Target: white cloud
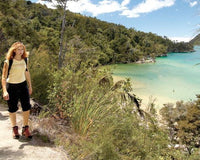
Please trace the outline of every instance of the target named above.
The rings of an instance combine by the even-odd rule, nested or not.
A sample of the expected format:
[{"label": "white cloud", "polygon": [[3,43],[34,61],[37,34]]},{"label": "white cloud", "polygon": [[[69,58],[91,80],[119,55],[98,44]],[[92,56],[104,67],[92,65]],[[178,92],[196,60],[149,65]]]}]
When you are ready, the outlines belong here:
[{"label": "white cloud", "polygon": [[197,5],[198,4],[198,0],[185,0],[186,3],[189,3],[190,7],[193,7]]},{"label": "white cloud", "polygon": [[[81,0],[77,2],[71,1],[68,2],[68,9],[73,12],[80,13],[90,13],[94,16],[98,16],[98,15],[106,13],[121,12],[121,16],[122,15],[129,17],[138,17],[143,13],[147,13],[152,12],[159,9],[172,6],[175,2],[175,0],[144,0],[144,1],[140,3],[131,10],[128,9],[127,5],[129,5],[131,1],[132,0],[122,0],[120,4],[119,0],[102,0],[100,1],[96,4],[92,3],[91,0]],[[45,4],[50,8],[55,8],[55,5],[54,6],[50,3],[42,1],[43,0],[38,0],[37,3]],[[55,1],[56,0],[53,0],[55,4],[56,4]]]},{"label": "white cloud", "polygon": [[55,9],[56,8],[55,4],[56,6],[56,1],[54,0],[52,0],[53,3],[45,1],[39,0],[35,3],[39,3],[44,5],[44,4],[49,8],[51,8]]},{"label": "white cloud", "polygon": [[196,1],[192,2],[189,2],[190,6],[193,7],[196,5],[197,5],[198,2]]},{"label": "white cloud", "polygon": [[121,6],[125,6],[129,4],[130,2],[130,0],[123,0],[121,4]]},{"label": "white cloud", "polygon": [[140,14],[144,13],[148,13],[165,7],[169,7],[173,5],[174,5],[175,1],[176,0],[145,0],[145,1],[141,3],[136,6],[131,10],[124,10],[121,15],[124,15],[128,17],[139,17],[140,15]]},{"label": "white cloud", "polygon": [[[94,16],[95,16],[106,13],[110,13],[118,11],[121,11],[122,9],[121,3],[120,5],[117,1],[109,0],[104,0],[97,3],[99,4],[94,4],[89,0],[83,0],[78,2],[74,2],[72,1],[68,2],[68,9],[73,12],[77,12],[81,13],[84,12],[88,12],[92,14]],[[124,0],[126,1],[128,0]]]},{"label": "white cloud", "polygon": [[180,42],[188,42],[193,38],[189,37],[169,37],[170,40]]}]

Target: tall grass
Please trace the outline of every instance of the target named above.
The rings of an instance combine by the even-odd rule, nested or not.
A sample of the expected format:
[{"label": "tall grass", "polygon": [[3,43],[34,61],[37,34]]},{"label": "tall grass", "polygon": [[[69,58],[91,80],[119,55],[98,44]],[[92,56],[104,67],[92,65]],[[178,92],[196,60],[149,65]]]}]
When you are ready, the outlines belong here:
[{"label": "tall grass", "polygon": [[[114,91],[108,90],[111,84],[109,81],[109,76],[107,77],[109,82],[105,82],[103,87],[99,83],[103,75],[106,76],[104,73],[91,69],[87,69],[87,70],[79,72],[73,72],[69,70],[63,70],[59,71],[54,74],[54,81],[49,91],[49,106],[51,111],[55,114],[61,118],[66,118],[70,119],[70,121],[76,132],[82,135],[86,134],[90,127],[94,126],[94,124],[100,122],[102,118],[111,113],[115,111],[113,105],[117,103],[116,97],[113,96]],[[112,107],[109,106],[112,105]]]},{"label": "tall grass", "polygon": [[49,106],[52,114],[64,119],[68,119],[71,127],[78,136],[75,138],[77,143],[68,143],[67,148],[70,151],[72,159],[82,159],[93,160],[97,159],[108,160],[114,160],[121,159],[125,160],[134,159],[169,159],[174,154],[168,147],[169,141],[167,135],[163,130],[159,128],[156,122],[155,117],[150,114],[144,118],[141,117],[136,106],[126,94],[130,89],[129,81],[121,81],[114,85],[112,79],[106,71],[100,71],[96,69],[89,68],[78,72],[74,72],[68,69],[64,69],[59,71],[54,74],[54,82],[49,91]]},{"label": "tall grass", "polygon": [[72,125],[76,132],[82,135],[85,135],[89,133],[91,134],[91,132],[89,132],[91,127],[93,128],[97,128],[105,117],[112,115],[110,114],[115,114],[115,113],[119,108],[113,106],[117,106],[117,99],[111,95],[113,95],[112,91],[106,94],[99,92],[96,90],[91,90],[93,91],[88,91],[83,94],[84,95],[79,96],[75,96],[74,100],[73,107],[71,107],[72,111],[71,112],[72,116],[71,121],[72,121]]}]

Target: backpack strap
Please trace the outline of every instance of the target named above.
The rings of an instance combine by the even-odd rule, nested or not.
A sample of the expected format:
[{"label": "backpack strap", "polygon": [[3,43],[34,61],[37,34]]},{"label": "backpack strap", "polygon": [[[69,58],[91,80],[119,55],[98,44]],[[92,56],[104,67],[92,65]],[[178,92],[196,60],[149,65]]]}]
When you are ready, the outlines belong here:
[{"label": "backpack strap", "polygon": [[10,70],[13,63],[13,59],[10,59],[9,62],[8,72],[7,77],[9,76]]},{"label": "backpack strap", "polygon": [[24,58],[26,65],[26,71],[28,71],[27,66],[27,60],[28,62],[27,58],[28,57]]},{"label": "backpack strap", "polygon": [[[8,73],[7,78],[9,76],[10,70],[13,63],[13,59],[10,59],[9,62]],[[27,66],[27,58],[28,57],[24,58],[24,60],[26,64],[26,71],[28,71]]]}]

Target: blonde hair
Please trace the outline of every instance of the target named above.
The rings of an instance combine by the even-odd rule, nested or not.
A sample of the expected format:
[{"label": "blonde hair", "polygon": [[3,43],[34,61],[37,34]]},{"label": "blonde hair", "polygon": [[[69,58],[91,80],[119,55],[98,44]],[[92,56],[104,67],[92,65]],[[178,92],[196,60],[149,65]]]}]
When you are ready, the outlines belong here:
[{"label": "blonde hair", "polygon": [[13,50],[17,49],[17,48],[22,46],[24,48],[24,52],[22,56],[23,59],[27,57],[28,57],[28,53],[26,52],[26,48],[24,44],[20,42],[17,42],[13,43],[8,52],[6,56],[7,61],[8,60],[13,59],[15,55],[15,51]]}]

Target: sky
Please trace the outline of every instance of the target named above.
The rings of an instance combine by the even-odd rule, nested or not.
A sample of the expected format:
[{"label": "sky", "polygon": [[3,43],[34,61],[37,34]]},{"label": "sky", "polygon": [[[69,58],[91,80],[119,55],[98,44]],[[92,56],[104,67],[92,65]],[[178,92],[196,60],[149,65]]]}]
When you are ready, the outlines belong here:
[{"label": "sky", "polygon": [[[78,2],[68,1],[68,9],[73,12],[82,14],[86,16],[95,17],[100,20],[123,25],[127,28],[133,28],[138,31],[149,32],[155,33],[160,36],[166,36],[172,40],[183,41],[187,42],[199,33],[197,29],[200,29],[200,0],[79,0]],[[56,3],[51,3],[45,2],[41,0],[31,0],[37,3],[46,4],[50,8],[54,8]]]}]

